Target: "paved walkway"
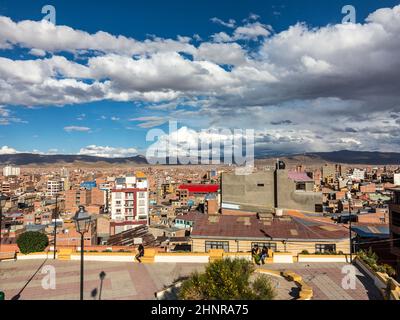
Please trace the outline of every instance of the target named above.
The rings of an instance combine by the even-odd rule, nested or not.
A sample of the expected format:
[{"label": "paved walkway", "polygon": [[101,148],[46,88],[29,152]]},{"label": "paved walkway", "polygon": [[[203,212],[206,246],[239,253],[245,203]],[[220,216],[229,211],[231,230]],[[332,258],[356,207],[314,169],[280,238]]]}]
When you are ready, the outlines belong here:
[{"label": "paved walkway", "polygon": [[[125,300],[146,300],[155,298],[154,293],[163,289],[181,278],[189,275],[194,271],[204,271],[204,265],[200,264],[167,263],[147,264],[116,262],[94,262],[86,261],[85,266],[85,284],[84,299]],[[70,300],[79,299],[80,261],[62,261],[48,259],[50,260],[32,260],[0,262],[0,290],[5,292],[7,299],[35,300],[48,299],[59,300],[66,299]],[[339,263],[296,263],[294,264],[268,264],[264,268],[278,270],[292,270],[301,275],[306,282],[314,288],[314,299],[321,300],[334,300],[338,299],[355,300],[380,299],[380,295],[370,279],[358,270],[355,290],[346,290],[342,288],[341,283],[344,276],[341,271],[345,264]],[[282,278],[270,276],[271,281],[277,292],[277,300],[293,299],[297,293],[297,289],[293,282],[288,282]],[[53,265],[56,275],[56,289],[43,289],[43,284],[48,284],[48,273],[42,271],[51,269]],[[100,275],[103,271],[106,275],[101,283]]]},{"label": "paved walkway", "polygon": [[[146,300],[155,298],[154,293],[163,289],[181,277],[186,276],[196,270],[200,271],[204,269],[204,265],[194,264],[146,264],[115,262],[87,262],[85,264],[85,278],[84,299],[99,299],[101,290],[101,299],[108,300],[118,299],[123,300]],[[80,281],[80,261],[38,260],[27,260],[14,262],[0,262],[0,290],[5,292],[7,300],[11,299],[32,300],[50,299],[59,300],[66,299],[70,300],[79,299]],[[54,266],[56,274],[56,289],[43,289],[42,282],[48,283],[47,278],[48,273],[41,273],[49,266]],[[106,273],[101,285],[100,272]]]},{"label": "paved walkway", "polygon": [[372,280],[360,270],[356,268],[356,284],[354,289],[344,289],[342,286],[342,281],[346,274],[342,272],[343,267],[349,265],[344,263],[295,263],[293,264],[268,264],[263,268],[274,270],[290,270],[295,272],[303,277],[303,280],[313,288],[314,300],[381,300],[382,298],[380,292],[374,285]]}]

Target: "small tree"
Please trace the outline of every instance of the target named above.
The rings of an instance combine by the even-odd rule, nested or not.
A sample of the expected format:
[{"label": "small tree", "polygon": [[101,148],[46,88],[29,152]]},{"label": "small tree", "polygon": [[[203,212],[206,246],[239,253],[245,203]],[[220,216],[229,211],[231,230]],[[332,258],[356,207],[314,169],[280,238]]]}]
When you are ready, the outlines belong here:
[{"label": "small tree", "polygon": [[29,231],[20,235],[17,240],[17,244],[21,253],[26,254],[28,254],[34,252],[41,252],[49,245],[48,238],[45,234],[39,232]]},{"label": "small tree", "polygon": [[270,300],[274,298],[275,293],[267,276],[261,275],[251,281],[250,277],[252,276],[255,270],[251,262],[243,259],[223,259],[210,263],[206,268],[205,273],[195,273],[187,280],[182,284],[179,295],[180,299],[187,300]]}]

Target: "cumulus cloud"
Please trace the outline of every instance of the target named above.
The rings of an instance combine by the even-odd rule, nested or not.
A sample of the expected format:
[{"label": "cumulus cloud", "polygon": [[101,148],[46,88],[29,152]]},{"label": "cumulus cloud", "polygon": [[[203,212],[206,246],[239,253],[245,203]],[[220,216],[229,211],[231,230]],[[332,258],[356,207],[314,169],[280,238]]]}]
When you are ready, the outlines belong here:
[{"label": "cumulus cloud", "polygon": [[[195,46],[189,37],[179,36],[175,39],[152,38],[141,41],[100,31],[94,34],[64,26],[56,26],[46,22],[25,21],[15,22],[7,17],[0,17],[0,49],[9,50],[19,47],[30,49],[30,57],[19,60],[0,57],[0,104],[6,105],[8,109],[0,109],[0,118],[10,118],[9,112],[12,105],[65,105],[106,100],[151,102],[150,109],[164,113],[140,120],[140,127],[149,128],[161,124],[165,119],[176,118],[189,120],[189,115],[200,123],[207,121],[207,126],[232,127],[247,127],[270,131],[263,136],[264,151],[268,142],[274,150],[304,149],[314,151],[348,147],[387,150],[399,145],[397,115],[400,110],[399,98],[400,68],[400,5],[392,8],[384,8],[371,13],[365,21],[357,24],[341,24],[312,28],[303,23],[298,23],[278,33],[274,32],[271,26],[263,24],[258,16],[250,15],[241,26],[232,20],[226,21],[216,18],[211,20],[230,29],[212,35],[210,41],[204,41],[197,37]],[[189,110],[177,110],[178,101],[197,101]],[[62,56],[65,51],[74,53],[76,59]],[[283,133],[288,127],[298,134]],[[256,46],[249,46],[247,41],[256,41]],[[71,132],[79,127],[69,126]]]},{"label": "cumulus cloud", "polygon": [[129,157],[134,156],[138,154],[137,150],[134,148],[130,148],[114,147],[104,146],[90,145],[80,149],[79,154],[82,155],[87,155],[101,157],[112,158],[116,158]]},{"label": "cumulus cloud", "polygon": [[0,155],[9,154],[15,154],[19,152],[15,149],[7,146],[2,146],[0,149]]}]

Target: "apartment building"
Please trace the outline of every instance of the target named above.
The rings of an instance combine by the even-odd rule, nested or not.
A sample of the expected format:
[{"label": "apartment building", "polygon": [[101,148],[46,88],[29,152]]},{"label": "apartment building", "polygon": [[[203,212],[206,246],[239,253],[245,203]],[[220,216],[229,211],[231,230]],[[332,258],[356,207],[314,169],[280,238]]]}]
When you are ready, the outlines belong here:
[{"label": "apartment building", "polygon": [[397,274],[400,275],[400,188],[394,188],[390,189],[393,193],[391,204],[389,206],[389,217],[390,237],[391,241],[390,243],[391,249],[391,253],[397,257]]},{"label": "apartment building", "polygon": [[9,165],[3,168],[3,175],[4,177],[13,176],[19,176],[20,174],[20,168],[18,167],[16,167]]},{"label": "apartment building", "polygon": [[135,227],[139,225],[147,225],[149,220],[149,215],[148,182],[146,177],[143,173],[139,172],[134,175],[125,176],[125,177],[116,178],[115,183],[115,188],[111,190],[111,218],[116,224],[120,224],[122,228],[116,228],[121,232]]},{"label": "apartment building", "polygon": [[46,196],[51,197],[53,197],[58,193],[62,191],[63,191],[63,187],[64,185],[63,181],[56,179],[51,179],[47,181],[47,183]]}]

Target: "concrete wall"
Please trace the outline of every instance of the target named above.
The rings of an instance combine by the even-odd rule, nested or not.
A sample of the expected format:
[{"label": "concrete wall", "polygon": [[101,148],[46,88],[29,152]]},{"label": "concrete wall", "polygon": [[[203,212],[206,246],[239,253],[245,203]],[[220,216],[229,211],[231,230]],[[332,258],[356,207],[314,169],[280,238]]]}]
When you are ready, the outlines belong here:
[{"label": "concrete wall", "polygon": [[[247,205],[258,206],[261,208],[269,209],[274,208],[274,171],[266,171],[264,172],[260,172],[249,175],[222,174],[222,202]],[[257,186],[259,185],[265,185],[263,186]]]},{"label": "concrete wall", "polygon": [[306,191],[296,191],[296,183],[292,180],[288,178],[288,170],[277,170],[277,179],[278,207],[280,208],[314,212],[316,211],[316,205],[318,204],[322,205],[322,193],[312,192],[311,189],[313,183],[306,183]]},{"label": "concrete wall", "polygon": [[[275,207],[275,193],[274,184],[275,178],[274,171],[265,171],[242,176],[233,174],[222,174],[222,202],[241,205],[245,208],[253,207],[255,210],[272,209]],[[316,211],[316,205],[322,205],[323,199],[322,193],[313,192],[313,182],[306,183],[306,191],[296,191],[296,182],[288,178],[288,170],[277,170],[277,192],[278,208],[290,209],[314,212]]]},{"label": "concrete wall", "polygon": [[[327,242],[327,241],[304,242],[298,241],[289,241],[285,244],[280,241],[272,241],[264,240],[266,241],[250,240],[239,240],[238,242],[234,240],[224,240],[229,242],[229,252],[251,252],[252,243],[257,242],[264,243],[275,243],[277,248],[276,251],[285,252],[289,252],[296,256],[304,250],[306,250],[311,254],[315,253],[315,244],[336,244],[336,252],[342,251],[345,254],[349,254],[350,250],[349,239],[344,240]],[[193,246],[192,248],[193,252],[205,253],[205,241],[225,241],[220,239],[192,239]]]}]

